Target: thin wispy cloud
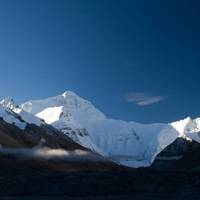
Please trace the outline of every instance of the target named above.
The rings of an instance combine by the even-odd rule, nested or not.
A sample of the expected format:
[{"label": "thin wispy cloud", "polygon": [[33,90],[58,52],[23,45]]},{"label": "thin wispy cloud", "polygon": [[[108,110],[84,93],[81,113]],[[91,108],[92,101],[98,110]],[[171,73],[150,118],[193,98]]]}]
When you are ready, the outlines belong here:
[{"label": "thin wispy cloud", "polygon": [[139,106],[145,106],[153,104],[160,102],[164,100],[164,97],[162,96],[148,95],[150,94],[135,92],[132,92],[128,93],[125,97],[125,99],[127,102],[131,102]]}]

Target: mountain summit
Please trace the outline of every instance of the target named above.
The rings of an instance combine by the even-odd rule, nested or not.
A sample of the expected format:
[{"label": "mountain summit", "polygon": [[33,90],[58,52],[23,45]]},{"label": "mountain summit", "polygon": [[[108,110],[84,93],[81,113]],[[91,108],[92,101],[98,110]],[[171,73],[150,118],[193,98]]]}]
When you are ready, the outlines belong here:
[{"label": "mountain summit", "polygon": [[111,159],[116,162],[126,166],[135,167],[147,166],[151,165],[157,154],[159,154],[163,149],[174,141],[178,136],[178,132],[170,125],[158,123],[159,124],[150,124],[146,125],[134,122],[129,122],[107,118],[102,112],[95,108],[92,103],[80,97],[73,92],[67,91],[60,95],[41,100],[32,100],[24,103],[20,106],[23,110],[32,114],[42,119],[47,123],[50,124],[64,133],[83,146]]},{"label": "mountain summit", "polygon": [[13,98],[9,97],[7,97],[5,98],[4,99],[0,101],[0,105],[2,105],[4,107],[10,108],[11,110],[15,108],[18,108],[19,107],[18,103],[17,105]]},{"label": "mountain summit", "polygon": [[[108,118],[90,102],[80,97],[72,91],[67,91],[62,94],[49,98],[38,100],[31,100],[20,105],[17,105],[12,98],[6,98],[0,102],[0,117],[8,123],[13,124],[26,131],[26,127],[32,124],[37,126],[43,128],[49,125],[53,126],[60,133],[64,134],[67,138],[70,137],[74,142],[119,164],[135,168],[140,167],[146,167],[151,165],[154,161],[160,165],[163,159],[172,160],[177,159],[177,154],[180,158],[191,150],[191,142],[193,145],[192,149],[196,149],[200,145],[195,145],[200,142],[200,118],[194,119],[189,118],[168,124],[161,123],[147,124],[143,124],[135,122],[129,122],[121,120],[117,120]],[[158,162],[159,158],[162,160]]]},{"label": "mountain summit", "polygon": [[181,137],[185,137],[187,139],[191,140],[195,140],[196,142],[200,142],[200,118],[192,119],[189,117],[186,118],[182,120],[171,123],[172,126],[179,132]]}]

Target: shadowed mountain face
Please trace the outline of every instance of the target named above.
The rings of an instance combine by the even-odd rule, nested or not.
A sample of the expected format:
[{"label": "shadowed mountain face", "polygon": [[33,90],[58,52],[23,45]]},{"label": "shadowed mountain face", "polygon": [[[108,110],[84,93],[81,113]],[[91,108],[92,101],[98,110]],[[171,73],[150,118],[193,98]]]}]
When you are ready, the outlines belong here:
[{"label": "shadowed mountain face", "polygon": [[171,144],[162,151],[156,158],[153,163],[151,167],[152,169],[161,170],[168,171],[166,170],[183,171],[183,170],[190,171],[196,170],[199,171],[200,169],[200,145],[199,143],[192,140],[189,140],[185,138],[178,138]]},{"label": "shadowed mountain face", "polygon": [[2,119],[0,119],[0,142],[1,146],[5,147],[16,148],[32,148],[38,146],[45,146],[51,148],[63,148],[67,150],[82,149],[86,149],[74,142],[68,137],[62,133],[52,127],[45,125],[39,127],[33,124],[27,124],[26,128],[23,130],[12,124],[7,123]]},{"label": "shadowed mountain face", "polygon": [[15,165],[15,166],[19,165],[22,169],[25,168],[37,166],[47,169],[70,171],[77,170],[100,170],[115,169],[121,168],[107,159],[87,149],[76,143],[65,134],[46,124],[39,126],[32,124],[26,124],[26,128],[22,129],[15,125],[6,122],[0,117],[0,159],[2,163],[3,170],[7,170],[5,166],[9,167]]}]

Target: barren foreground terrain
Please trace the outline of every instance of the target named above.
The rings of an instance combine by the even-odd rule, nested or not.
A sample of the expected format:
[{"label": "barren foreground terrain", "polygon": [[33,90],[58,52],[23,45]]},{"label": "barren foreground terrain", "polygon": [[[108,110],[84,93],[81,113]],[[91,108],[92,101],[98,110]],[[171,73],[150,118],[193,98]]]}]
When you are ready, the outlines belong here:
[{"label": "barren foreground terrain", "polygon": [[32,200],[39,199],[58,200],[62,199],[77,200],[106,200],[137,199],[141,200],[146,199],[188,199],[200,199],[200,172],[168,171],[163,172],[147,169],[140,169],[136,170],[117,166],[111,163],[91,162],[68,162],[61,160],[54,160],[18,159],[11,157],[1,156],[0,163],[0,193],[1,199]]}]

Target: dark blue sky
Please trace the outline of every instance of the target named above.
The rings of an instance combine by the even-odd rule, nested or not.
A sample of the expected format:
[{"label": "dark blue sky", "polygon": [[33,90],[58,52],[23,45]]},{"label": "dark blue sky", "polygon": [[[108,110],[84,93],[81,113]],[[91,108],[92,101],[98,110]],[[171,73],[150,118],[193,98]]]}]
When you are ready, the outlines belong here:
[{"label": "dark blue sky", "polygon": [[37,99],[56,95],[70,89],[83,97],[93,102],[95,106],[104,112],[107,116],[119,119],[134,120],[142,122],[168,122],[190,116],[195,117],[200,116],[200,89],[200,8],[199,1],[185,0],[152,1],[114,0],[67,0],[63,1],[39,0],[20,1],[0,0],[0,97],[11,96],[19,102],[31,99]]}]

